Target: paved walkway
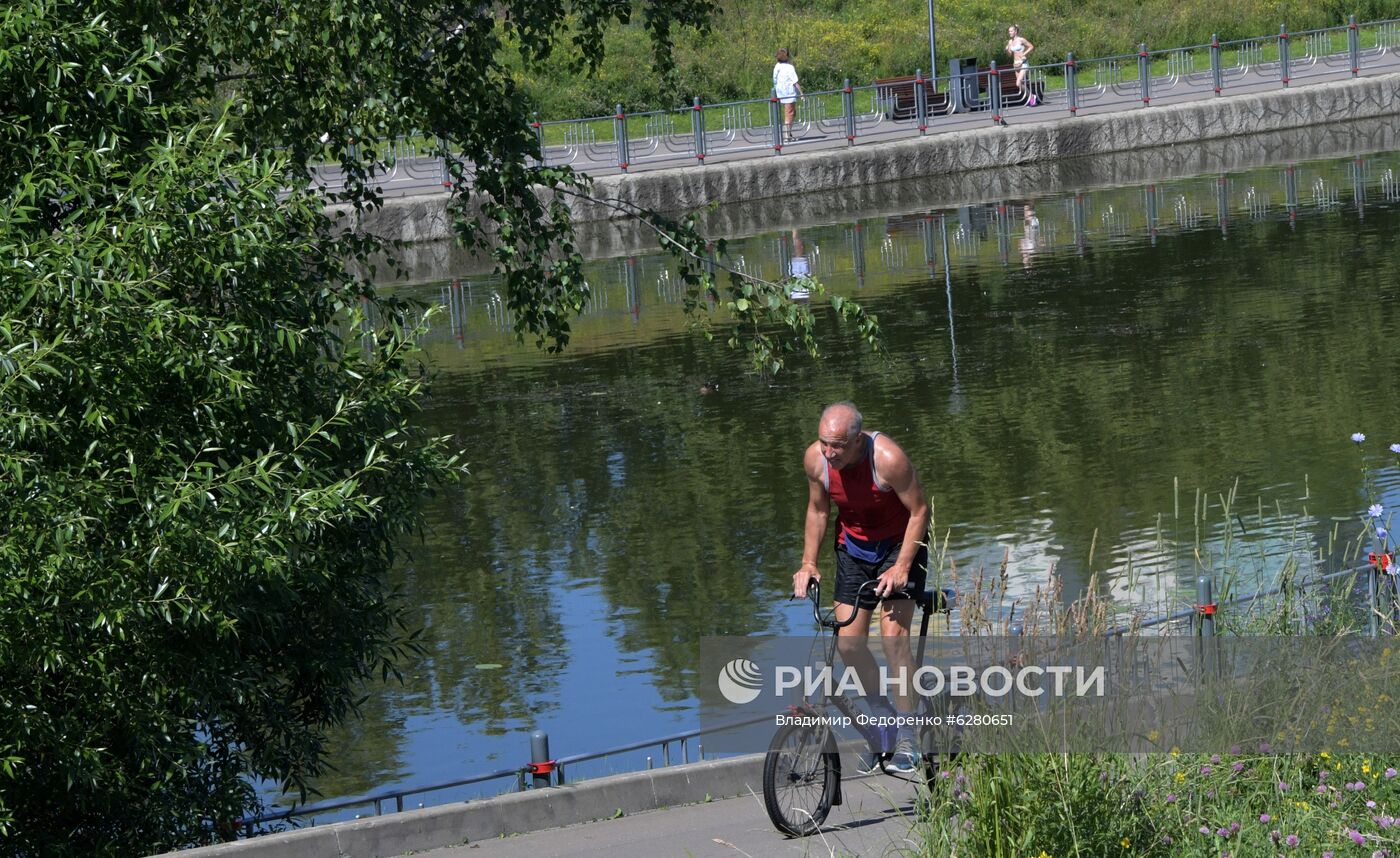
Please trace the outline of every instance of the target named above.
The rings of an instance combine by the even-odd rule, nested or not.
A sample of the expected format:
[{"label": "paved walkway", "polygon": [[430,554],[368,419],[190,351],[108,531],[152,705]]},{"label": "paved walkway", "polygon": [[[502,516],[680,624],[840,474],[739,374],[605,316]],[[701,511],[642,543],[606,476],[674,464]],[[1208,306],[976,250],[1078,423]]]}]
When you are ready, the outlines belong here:
[{"label": "paved walkway", "polygon": [[616,858],[635,855],[686,858],[712,856],[719,858],[793,858],[797,856],[891,856],[920,854],[909,834],[914,817],[914,785],[888,777],[842,779],[845,803],[833,809],[824,834],[804,839],[786,838],[775,830],[765,814],[760,794],[733,798],[480,842],[417,854],[436,858],[542,858],[565,855],[574,858]]}]

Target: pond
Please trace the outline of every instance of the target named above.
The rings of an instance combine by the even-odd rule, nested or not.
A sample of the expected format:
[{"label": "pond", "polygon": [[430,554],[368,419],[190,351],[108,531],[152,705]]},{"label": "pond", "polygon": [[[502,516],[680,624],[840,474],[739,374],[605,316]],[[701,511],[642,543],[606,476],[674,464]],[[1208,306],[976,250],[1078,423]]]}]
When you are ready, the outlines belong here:
[{"label": "pond", "polygon": [[[527,762],[531,729],[548,730],[555,756],[593,751],[697,727],[695,663],[702,636],[807,633],[811,616],[784,599],[799,558],[806,487],[799,463],[823,404],[854,399],[870,427],[892,434],[910,453],[935,504],[935,535],[946,548],[945,573],[964,577],[1007,570],[1002,606],[1025,604],[1059,575],[1067,600],[1092,585],[1127,614],[1168,612],[1190,605],[1201,569],[1231,569],[1236,593],[1264,586],[1288,556],[1305,564],[1356,539],[1367,502],[1400,503],[1393,442],[1400,303],[1400,155],[1385,152],[1113,187],[1095,187],[787,227],[731,240],[724,264],[771,279],[784,276],[797,256],[834,293],[855,297],[880,318],[890,355],[874,356],[819,308],[826,357],[796,360],[772,380],[746,375],[739,356],[688,329],[672,262],[657,253],[590,262],[594,298],[562,357],[517,345],[490,276],[453,274],[402,289],[443,309],[425,343],[438,376],[424,421],[466,451],[471,478],[428,502],[426,534],[394,580],[426,634],[427,656],[405,667],[405,683],[370,689],[362,720],[336,733],[333,773],[317,784],[327,798],[439,783]],[[578,767],[575,777],[644,767],[645,750]],[[510,790],[506,780],[434,796],[430,801]],[[1376,485],[1371,498],[1363,490],[1363,465]]]}]

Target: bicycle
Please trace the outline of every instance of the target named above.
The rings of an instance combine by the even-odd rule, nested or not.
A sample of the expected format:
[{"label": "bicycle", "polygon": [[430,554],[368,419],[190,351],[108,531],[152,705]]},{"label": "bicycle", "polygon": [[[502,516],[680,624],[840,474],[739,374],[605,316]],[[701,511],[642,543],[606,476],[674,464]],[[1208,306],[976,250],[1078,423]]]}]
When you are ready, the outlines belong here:
[{"label": "bicycle", "polygon": [[[793,718],[778,728],[766,752],[762,782],[765,810],[777,830],[801,838],[816,833],[834,806],[841,804],[841,759],[830,716],[824,716],[822,711],[833,707],[846,722],[856,727],[876,758],[874,770],[901,780],[918,782],[884,766],[890,755],[883,746],[876,727],[863,724],[862,714],[850,699],[824,690],[818,699],[789,707]],[[954,605],[954,594],[947,590],[926,590],[919,594],[899,593],[885,599],[911,598],[922,611],[916,664],[922,664],[930,618],[933,613],[949,613]],[[834,665],[840,629],[852,623],[858,613],[854,609],[845,621],[837,621],[834,610],[822,611],[819,581],[811,582],[806,596],[813,602],[813,615],[820,628],[818,634],[831,633],[825,664]],[[933,755],[921,754],[918,776],[927,784],[938,775]],[[947,702],[922,699],[926,713]],[[874,579],[863,584],[857,594],[857,605],[866,587],[877,583]]]}]

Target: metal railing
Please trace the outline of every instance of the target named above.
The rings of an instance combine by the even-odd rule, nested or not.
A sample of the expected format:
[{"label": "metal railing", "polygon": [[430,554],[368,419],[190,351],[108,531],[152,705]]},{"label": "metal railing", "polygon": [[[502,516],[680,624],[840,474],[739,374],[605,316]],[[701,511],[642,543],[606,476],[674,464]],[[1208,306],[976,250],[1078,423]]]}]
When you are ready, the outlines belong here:
[{"label": "metal railing", "polygon": [[[799,99],[793,140],[783,140],[782,106],[772,92],[766,98],[706,104],[696,97],[686,106],[628,114],[620,103],[612,116],[530,122],[540,150],[539,165],[566,166],[592,173],[630,170],[638,166],[703,164],[717,157],[775,156],[820,144],[866,142],[1007,123],[1007,119],[1066,119],[1090,111],[1123,110],[1241,92],[1261,92],[1293,85],[1400,70],[1400,19],[1358,23],[1353,15],[1345,25],[1293,33],[1282,25],[1276,34],[1162,49],[1141,44],[1131,53],[1085,59],[1068,52],[1064,61],[1015,68],[990,66],[960,75],[928,75],[920,68],[911,75],[853,87],[848,78],[839,89],[809,92]],[[376,180],[387,188],[406,193],[439,190],[450,182],[447,165],[429,135],[394,140]],[[338,186],[338,166],[318,167],[318,177],[332,191]]]},{"label": "metal railing", "polygon": [[[581,763],[651,748],[656,749],[662,767],[690,763],[690,741],[711,733],[738,728],[771,720],[771,714],[706,728],[694,729],[608,748],[603,750],[554,758],[550,758],[548,736],[538,730],[531,734],[531,760],[519,766],[499,769],[445,782],[397,790],[388,790],[365,796],[294,807],[239,820],[238,828],[246,838],[274,830],[271,826],[297,823],[302,820],[314,821],[315,817],[358,808],[372,809],[374,817],[387,812],[403,812],[408,798],[495,781],[507,781],[513,791],[565,784],[566,768]],[[704,745],[695,743],[696,762],[704,760]],[[651,770],[656,762],[651,755],[645,758],[645,770]],[[672,761],[673,746],[679,759]]]}]

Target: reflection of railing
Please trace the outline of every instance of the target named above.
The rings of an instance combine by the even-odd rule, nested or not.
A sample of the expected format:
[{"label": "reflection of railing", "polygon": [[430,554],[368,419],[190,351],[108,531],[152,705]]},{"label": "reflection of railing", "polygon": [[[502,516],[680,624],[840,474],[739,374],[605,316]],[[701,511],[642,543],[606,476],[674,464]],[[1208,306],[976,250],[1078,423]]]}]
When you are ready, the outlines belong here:
[{"label": "reflection of railing", "polygon": [[[1081,250],[1097,239],[1116,241],[1139,234],[1153,243],[1167,233],[1192,231],[1214,224],[1225,230],[1232,222],[1280,219],[1295,223],[1300,213],[1334,211],[1346,202],[1359,208],[1369,203],[1400,203],[1400,155],[1308,164],[1232,176],[1205,176],[1128,190],[1070,194],[1054,200],[1023,200],[968,206],[948,212],[948,252],[956,264],[973,263],[994,247],[997,258],[1006,263],[1018,245],[1025,265],[1033,256],[1070,248]],[[761,237],[755,244],[734,244],[723,265],[741,274],[779,280],[790,275],[799,239],[802,243],[808,272],[824,280],[852,277],[859,287],[868,273],[867,250],[878,271],[893,273],[927,269],[943,260],[941,242],[928,225],[937,221],[937,211],[888,219],[883,225],[855,223],[832,228],[811,227],[794,236],[786,231]],[[654,294],[660,304],[678,304],[686,289],[671,260],[658,254],[591,264],[588,296],[582,316],[640,312],[643,297]],[[495,277],[456,280],[439,288],[438,301],[446,311],[428,336],[440,340],[453,339],[460,348],[469,337],[513,335],[515,320],[501,296],[501,282]]]}]

